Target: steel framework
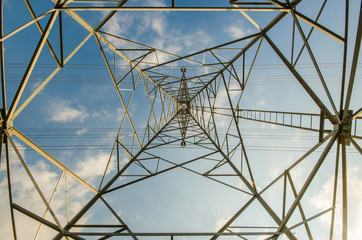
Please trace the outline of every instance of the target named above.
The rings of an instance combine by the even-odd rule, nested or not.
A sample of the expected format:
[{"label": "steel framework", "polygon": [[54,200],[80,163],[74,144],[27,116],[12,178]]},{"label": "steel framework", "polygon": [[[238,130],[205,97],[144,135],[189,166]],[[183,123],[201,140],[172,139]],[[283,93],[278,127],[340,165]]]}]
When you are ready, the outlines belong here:
[{"label": "steel framework", "polygon": [[[319,19],[328,14],[323,11],[330,1],[275,0],[259,1],[230,0],[213,7],[206,1],[165,0],[165,5],[149,6],[130,0],[52,0],[52,7],[38,15],[29,0],[24,0],[32,19],[4,33],[6,21],[3,17],[7,2],[1,1],[1,22],[0,39],[2,96],[1,137],[2,173],[2,178],[6,177],[9,208],[8,220],[11,224],[12,238],[19,239],[24,227],[16,222],[25,216],[35,227],[35,234],[27,233],[28,239],[40,239],[43,231],[50,231],[55,239],[288,239],[321,239],[322,219],[328,219],[329,229],[325,236],[330,239],[348,239],[349,229],[348,218],[359,213],[348,207],[350,193],[347,189],[349,179],[348,164],[356,159],[360,165],[362,151],[360,146],[361,136],[357,125],[361,112],[361,96],[357,91],[359,54],[362,32],[362,8],[356,0],[358,14],[351,15],[350,1],[339,1],[344,18],[343,29],[335,29]],[[63,162],[61,157],[54,157],[46,145],[41,146],[26,136],[17,120],[43,90],[91,40],[103,59],[123,111],[119,128],[98,186],[74,170],[71,162]],[[177,173],[182,170],[237,192],[241,197],[239,208],[217,230],[203,231],[143,231],[133,222],[127,222],[120,212],[122,206],[110,200],[117,192],[168,173]],[[237,12],[256,29],[243,37],[183,56],[107,32],[104,26],[122,13],[139,12]],[[267,62],[279,61],[290,76],[290,80],[300,85],[306,99],[311,99],[315,106],[308,112],[298,111],[304,107],[289,109],[260,109],[242,106],[248,83],[254,82],[253,73],[258,71],[256,60],[266,49],[274,55]],[[250,154],[250,144],[245,141],[245,128],[250,121],[257,126],[276,125],[278,130],[286,128],[313,133],[313,144],[302,155],[291,160],[279,159],[275,164],[285,168],[266,184],[261,184],[259,172],[263,172],[263,167],[252,167],[270,157]],[[14,94],[7,93],[8,79],[5,45],[34,25],[39,30],[40,38]],[[313,41],[318,42],[314,35],[338,45],[338,94],[332,93],[327,73],[322,68],[318,54],[328,54],[314,45]],[[50,195],[46,193],[34,170],[22,152],[19,141],[56,169],[58,181],[46,183],[54,188]],[[11,170],[14,161],[20,163],[38,196],[43,213],[33,210],[20,195]],[[322,184],[317,184],[326,175],[333,179],[329,197],[331,202],[322,209],[312,211],[307,200],[315,189],[322,189]],[[86,37],[66,55],[65,46],[68,40],[63,34],[63,22],[70,20],[87,31]],[[46,50],[56,67],[34,88],[27,87],[33,76],[37,74],[39,61]],[[89,193],[75,214],[69,209],[78,202],[69,195],[76,181]],[[100,206],[113,218],[108,222],[86,218],[87,214]],[[290,22],[293,29],[282,38],[290,39],[289,46],[279,44],[274,36]],[[142,119],[131,110],[138,98],[142,100],[146,110]],[[314,72],[312,77],[321,87],[316,89],[303,66],[309,62]],[[96,23],[87,14],[102,12],[103,19]],[[64,201],[60,212],[51,206],[59,197]],[[298,168],[302,168],[305,178],[297,185]],[[58,187],[65,184],[64,195]],[[250,221],[254,213],[258,221]],[[263,18],[267,24],[257,24]],[[186,152],[184,158],[175,156]],[[337,211],[342,211],[340,220]],[[343,205],[336,204],[340,199]],[[288,146],[282,150],[288,152]]]}]

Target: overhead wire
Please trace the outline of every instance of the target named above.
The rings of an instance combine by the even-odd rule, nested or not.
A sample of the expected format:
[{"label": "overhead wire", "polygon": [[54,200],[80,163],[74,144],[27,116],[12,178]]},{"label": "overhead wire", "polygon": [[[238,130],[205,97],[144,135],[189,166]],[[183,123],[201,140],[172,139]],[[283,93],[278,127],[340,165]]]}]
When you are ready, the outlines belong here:
[{"label": "overhead wire", "polygon": [[[116,139],[117,135],[117,128],[88,128],[86,133],[79,134],[75,133],[79,130],[83,130],[85,128],[43,128],[45,129],[37,128],[25,128],[21,131],[32,139],[38,139],[42,144],[43,140],[48,140],[46,145],[41,144],[38,146],[47,151],[78,151],[101,150],[111,150],[114,144],[82,144],[76,143],[73,145],[69,145],[69,140],[67,145],[61,144],[51,145],[50,139],[95,139],[95,141],[99,141],[99,139],[110,138]],[[285,141],[296,140],[301,140],[314,141],[316,138],[315,133],[295,134],[295,129],[283,129],[276,132],[272,129],[261,129],[241,129],[241,132],[245,132],[247,134],[242,134],[244,140],[248,141],[250,139],[263,139],[264,141],[275,140]],[[306,146],[299,146],[255,145],[253,144],[246,144],[246,151],[267,151],[278,152],[282,151],[299,152],[304,152],[310,149]],[[179,144],[169,144],[162,147],[166,149],[173,148]],[[25,146],[20,146],[19,149],[28,151],[32,148]],[[188,149],[195,149],[199,147],[189,143]],[[125,144],[125,147],[132,148],[131,144]],[[124,130],[131,132],[131,128],[125,128]],[[350,151],[348,152],[355,153],[354,151]],[[234,146],[228,146],[232,148]]]},{"label": "overhead wire", "polygon": [[[74,85],[75,84],[112,84],[112,81],[106,81],[111,78],[108,73],[102,74],[86,74],[90,72],[88,71],[84,74],[64,74],[60,73],[53,78],[53,81],[50,81],[49,84]],[[289,81],[293,76],[289,74],[271,74],[269,71],[267,75],[253,75],[253,80],[249,84],[259,83],[261,80],[263,84],[270,83],[274,85],[285,84],[298,84],[298,81]],[[66,70],[79,70],[77,71],[86,70],[107,70],[106,66],[101,64],[70,64],[66,66]],[[253,68],[255,73],[255,69],[278,70],[286,69],[283,64],[256,64]],[[7,83],[18,83],[23,75],[16,73],[11,73],[7,72]],[[49,76],[45,74],[33,73],[29,82],[34,84],[43,81],[40,79],[44,79]],[[26,69],[26,63],[7,63],[7,68],[10,69]],[[322,63],[320,66],[321,69],[326,68],[330,68],[334,69],[342,64],[337,63]],[[160,71],[179,71],[179,66],[167,66],[167,68],[164,67],[156,68]],[[51,64],[40,63],[36,64],[38,68],[47,68],[51,69],[55,67]],[[315,67],[311,64],[299,64],[297,68],[305,68],[312,69]],[[339,79],[340,75],[329,73],[324,75],[327,78]],[[185,67],[189,70],[199,70],[204,68],[201,66],[194,66],[190,65]],[[311,79],[316,79],[317,75],[308,74],[303,76],[306,80]],[[336,84],[340,81],[329,79],[328,84]],[[311,84],[319,83],[319,80],[307,81]],[[127,67],[127,65],[117,65],[118,69]],[[243,67],[240,65],[233,65],[236,69]],[[361,78],[362,75],[358,75],[357,78]],[[285,79],[285,81],[281,81],[279,79]],[[356,82],[356,84],[361,84],[360,82]],[[89,79],[95,80],[91,82]],[[262,80],[269,80],[266,82]],[[272,81],[273,80],[279,80],[279,81]]]},{"label": "overhead wire", "polygon": [[[90,139],[95,138],[100,139],[116,137],[117,128],[58,128],[25,128],[21,130],[25,133],[29,133],[28,136],[33,139],[58,139],[62,138],[73,139]],[[91,74],[88,72],[84,74],[70,74],[65,73],[56,75],[50,84],[105,84],[112,84],[112,81],[106,81],[109,77],[107,73],[103,74]],[[269,84],[277,85],[289,83],[293,83],[297,84],[297,81],[287,81],[293,77],[289,74],[277,74],[273,75],[269,71],[268,75],[253,75],[253,80],[248,84],[257,83]],[[242,134],[245,139],[262,138],[272,140],[296,139],[296,135],[269,135],[264,133],[272,133],[273,129],[245,129],[241,132],[254,132],[254,135],[250,134]],[[76,145],[66,145],[48,146],[44,145],[44,150],[76,150],[99,149],[111,149],[112,146],[104,145],[88,146]],[[106,66],[102,64],[67,64],[66,69],[73,70],[107,70]],[[257,69],[280,70],[285,69],[284,64],[257,64],[252,68]],[[263,146],[248,146],[248,150],[260,150],[283,151],[277,147]],[[7,73],[7,81],[10,83],[17,83],[22,75],[18,73]],[[42,82],[41,78],[45,78],[49,75],[44,74],[34,73],[29,81],[33,83]],[[27,65],[24,63],[6,63],[8,69],[25,69]],[[322,63],[320,68],[335,68],[342,65],[339,63]],[[176,71],[180,71],[178,66],[159,67],[158,70]],[[37,68],[43,68],[54,69],[53,64],[42,63],[38,63]],[[298,135],[297,140],[306,140],[315,139],[315,136],[302,135]],[[312,69],[315,67],[311,64],[299,64],[297,68],[307,68]],[[192,70],[199,70],[203,68],[202,66],[194,66],[190,65],[185,67]],[[324,76],[328,78],[337,78],[341,75],[329,73]],[[316,76],[309,74],[302,76],[306,79],[312,79]],[[123,133],[125,132],[132,133],[131,129],[122,129]],[[124,68],[128,65],[117,65],[118,68]],[[339,81],[329,81],[328,84],[335,84]],[[292,148],[288,150],[299,151],[302,149]],[[81,134],[77,134],[77,131],[87,131]],[[234,65],[235,68],[242,67],[241,65]],[[308,81],[312,84],[319,81]],[[142,131],[145,129],[136,129],[136,131]],[[290,129],[284,129],[286,134]],[[362,74],[356,77],[361,78]],[[279,129],[279,133],[284,132]],[[359,81],[355,83],[361,84]],[[90,79],[95,81],[90,81]]]}]

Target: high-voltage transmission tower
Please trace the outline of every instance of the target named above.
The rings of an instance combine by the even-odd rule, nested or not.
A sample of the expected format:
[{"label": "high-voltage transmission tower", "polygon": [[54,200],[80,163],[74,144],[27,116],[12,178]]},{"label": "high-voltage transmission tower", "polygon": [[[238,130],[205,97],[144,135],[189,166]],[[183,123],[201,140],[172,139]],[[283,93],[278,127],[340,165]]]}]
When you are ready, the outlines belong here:
[{"label": "high-voltage transmission tower", "polygon": [[[358,66],[362,31],[361,2],[344,0],[253,0],[184,1],[180,0],[149,1],[119,0],[51,0],[1,1],[0,36],[2,99],[1,122],[1,239],[288,239],[354,239],[360,218],[361,186],[361,131],[357,128],[361,123],[361,71]],[[110,104],[118,114],[109,116],[118,129],[113,135],[105,132],[108,126],[98,125],[108,114],[91,115],[84,110],[87,102],[98,111]],[[51,125],[52,119],[38,109],[58,111],[58,125]],[[199,21],[202,28],[214,33],[209,40],[194,30]],[[240,32],[238,36],[226,38],[230,25]],[[73,128],[75,116],[79,117],[77,124],[88,123],[84,128]],[[75,102],[67,99],[81,85]],[[108,145],[100,141],[108,134],[112,140]],[[64,95],[53,103],[44,99]],[[97,151],[108,154],[106,158],[98,159]],[[209,45],[196,48],[194,44],[205,41]],[[74,136],[89,136],[83,140],[73,141]],[[229,18],[229,26],[217,25]],[[112,99],[102,104],[94,99]]]}]

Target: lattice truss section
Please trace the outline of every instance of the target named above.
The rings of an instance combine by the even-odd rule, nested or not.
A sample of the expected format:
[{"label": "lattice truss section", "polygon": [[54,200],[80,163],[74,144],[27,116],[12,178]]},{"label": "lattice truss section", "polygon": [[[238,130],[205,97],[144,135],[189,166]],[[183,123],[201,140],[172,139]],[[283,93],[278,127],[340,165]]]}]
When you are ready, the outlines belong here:
[{"label": "lattice truss section", "polygon": [[[1,1],[1,71],[2,93],[1,130],[1,185],[2,237],[18,239],[309,239],[357,239],[360,235],[361,196],[358,191],[361,181],[361,133],[359,129],[361,108],[361,72],[358,65],[362,30],[361,4],[356,1],[266,0],[192,1],[72,0],[26,1]],[[161,29],[155,19],[165,21],[174,18],[185,24],[213,24],[213,16],[225,18],[238,16],[229,25],[247,28],[242,34],[224,39],[225,29],[217,25],[211,26],[216,41],[205,43],[195,31],[191,36],[174,29]],[[166,30],[177,36],[172,46],[165,43],[171,39],[169,35],[163,39]],[[194,13],[207,19],[190,20]],[[48,110],[54,114],[49,116],[41,109]],[[92,115],[86,108],[95,110]]]}]

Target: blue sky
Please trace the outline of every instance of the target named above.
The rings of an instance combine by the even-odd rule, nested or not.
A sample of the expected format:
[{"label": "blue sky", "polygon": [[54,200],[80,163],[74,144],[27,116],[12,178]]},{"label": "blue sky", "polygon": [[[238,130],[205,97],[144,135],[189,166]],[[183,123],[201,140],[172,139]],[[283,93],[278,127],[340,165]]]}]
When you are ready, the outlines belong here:
[{"label": "blue sky", "polygon": [[[105,184],[117,171],[116,152],[111,152],[117,134],[130,153],[120,151],[120,167],[124,166],[141,148],[137,142],[137,136],[141,145],[147,141],[147,123],[154,129],[160,128],[175,112],[176,106],[165,101],[166,118],[162,113],[161,99],[167,99],[167,94],[153,88],[152,82],[134,70],[135,82],[128,76],[118,87],[125,105],[130,107],[126,111],[115,88],[94,36],[87,37],[90,32],[65,13],[63,17],[64,52],[65,59],[86,37],[86,42],[45,87],[14,120],[13,126],[94,188],[98,189],[105,171]],[[250,199],[247,187],[236,177],[214,177],[215,182],[191,171],[204,172],[223,157],[211,149],[189,144],[183,149],[178,141],[166,146],[147,150],[139,156],[149,170],[161,170],[206,154],[210,157],[161,174],[104,195],[107,201],[134,232],[215,232]],[[129,42],[104,35],[101,45],[111,66],[117,65],[114,74],[119,81],[127,66],[126,61],[120,56],[114,56],[114,51],[103,43],[109,41],[116,49],[131,49],[135,51],[120,51],[131,60],[145,53],[149,46],[155,49],[139,66],[144,68],[208,48],[257,33],[258,29],[239,12],[202,12],[120,11],[100,30],[134,42]],[[264,39],[244,93],[235,79],[226,72],[225,76],[230,78],[229,89],[233,106],[246,109],[319,113],[319,109]],[[256,186],[259,192],[317,143],[318,133],[242,120],[238,124],[245,144]],[[46,198],[50,198],[59,178],[59,185],[52,207],[63,227],[67,222],[66,197],[65,189],[68,184],[70,219],[95,194],[24,143],[14,135],[14,140]],[[8,108],[11,102],[40,37],[37,27],[33,24],[4,41]],[[315,28],[310,43],[336,105],[339,109],[340,81],[343,45]],[[306,215],[310,217],[326,209],[331,203],[335,156],[335,145],[303,199]],[[348,164],[349,218],[349,237],[356,240],[360,233],[362,207],[358,191],[361,184],[360,154],[350,145],[347,149]],[[40,215],[44,213],[45,207],[28,178],[17,156],[10,152],[14,202]],[[19,107],[58,66],[45,45],[20,101]],[[8,1],[4,2],[4,31],[5,35],[32,19],[23,1]],[[182,67],[186,67],[186,77],[215,71],[189,61],[180,60],[147,72],[151,78],[165,74],[180,80]],[[306,50],[295,67],[329,109],[333,111]],[[291,58],[292,17],[288,15],[267,33],[286,57]],[[5,217],[0,220],[0,235],[5,239],[12,238],[8,201],[5,158],[1,161],[0,182],[1,197],[0,208]],[[343,4],[339,1],[328,1],[319,22],[343,37]],[[233,225],[276,225],[255,200],[248,210]],[[117,220],[99,200],[79,222],[93,224],[108,223],[117,224]],[[290,172],[297,189],[301,188],[322,150],[318,150]],[[226,133],[229,126],[232,134],[237,135],[236,125],[230,117],[216,116],[215,120],[220,142],[227,139],[232,147],[238,145],[238,139]],[[18,239],[34,239],[38,224],[16,211],[18,230]],[[276,212],[281,215],[282,179],[262,195]],[[352,56],[360,4],[351,1],[348,63],[352,62]],[[327,238],[330,215],[326,214],[312,222],[311,231],[322,239]],[[322,1],[305,0],[296,9],[312,19],[316,17]],[[226,90],[219,78],[216,82],[218,96],[211,99],[211,105],[218,107],[229,107]],[[106,15],[107,11],[78,11],[79,15],[95,28]],[[231,60],[249,41],[243,41],[227,46],[228,50],[213,50],[221,58]],[[358,67],[350,108],[356,111],[360,108],[361,72]],[[246,12],[263,29],[278,12]],[[243,158],[242,173],[251,182],[251,178],[239,145],[230,160],[238,167]],[[166,6],[170,2],[161,0],[128,1],[127,6]],[[54,7],[52,1],[30,2],[37,16]],[[48,38],[58,55],[60,49],[58,24],[58,19]],[[341,198],[337,199],[335,234],[337,240],[341,235]],[[246,72],[250,70],[260,40],[247,51],[245,63]],[[216,63],[217,59],[208,52],[188,58],[194,61]],[[230,6],[227,0],[199,1],[200,6]],[[147,174],[145,169],[133,163],[125,175]],[[48,239],[56,233],[43,227],[38,239]],[[190,141],[202,136],[200,127],[193,125],[188,128],[188,135],[201,134]],[[138,177],[121,176],[113,186],[122,185]],[[296,236],[302,240],[306,237],[304,229],[294,229]],[[233,64],[241,77],[242,57]],[[231,167],[226,165],[214,173],[232,173]],[[302,40],[296,31],[295,49],[301,48]],[[290,219],[290,226],[301,221],[301,217],[297,214]],[[196,5],[196,1],[183,1],[179,7]],[[179,131],[168,128],[171,136],[179,137]],[[310,26],[300,20],[304,32],[309,32]],[[44,29],[49,17],[44,17],[40,22]],[[293,199],[290,187],[287,203],[291,204]],[[127,112],[138,135],[132,134],[132,127]],[[155,101],[153,115],[149,101]],[[210,141],[206,140],[201,145],[210,146]],[[205,239],[201,238],[181,237],[178,239]],[[249,239],[265,239],[265,235]],[[102,4],[88,3],[92,6],[102,6]],[[228,152],[227,147],[221,146],[222,151]],[[206,113],[203,118],[208,120],[210,115]],[[226,182],[231,188],[216,181]],[[82,6],[74,2],[72,6]],[[357,136],[361,133],[357,126]],[[56,221],[48,216],[50,222]]]}]

